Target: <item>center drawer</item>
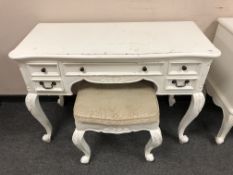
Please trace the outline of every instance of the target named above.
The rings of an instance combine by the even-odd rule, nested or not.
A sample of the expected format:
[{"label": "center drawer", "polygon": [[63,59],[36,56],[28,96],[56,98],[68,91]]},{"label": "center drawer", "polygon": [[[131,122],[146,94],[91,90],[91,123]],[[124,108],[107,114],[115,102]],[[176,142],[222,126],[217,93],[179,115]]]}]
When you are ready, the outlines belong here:
[{"label": "center drawer", "polygon": [[164,63],[147,63],[143,64],[131,63],[87,63],[83,64],[75,63],[64,63],[63,65],[63,69],[64,73],[66,76],[89,75],[126,75],[124,74],[131,75],[146,74],[159,75],[163,75],[164,73]]}]

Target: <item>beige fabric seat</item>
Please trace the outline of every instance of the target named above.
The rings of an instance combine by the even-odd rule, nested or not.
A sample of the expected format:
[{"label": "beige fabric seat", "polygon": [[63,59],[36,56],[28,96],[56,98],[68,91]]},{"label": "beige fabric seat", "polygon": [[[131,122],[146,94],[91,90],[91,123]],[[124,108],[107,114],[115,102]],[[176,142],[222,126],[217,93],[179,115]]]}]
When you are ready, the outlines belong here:
[{"label": "beige fabric seat", "polygon": [[81,88],[78,92],[76,100],[74,107],[74,115],[77,122],[91,123],[109,125],[123,125],[142,124],[146,123],[159,122],[159,108],[155,92],[155,89],[148,84],[141,82],[137,83],[122,85],[103,85],[87,84]]},{"label": "beige fabric seat", "polygon": [[91,150],[84,138],[85,131],[91,131],[109,133],[119,134],[140,131],[144,130],[149,131],[151,137],[145,147],[145,157],[147,161],[153,161],[154,157],[151,151],[162,143],[162,138],[161,131],[159,127],[159,108],[157,99],[155,93],[155,89],[151,85],[144,82],[120,85],[101,85],[86,83],[82,84],[78,91],[76,101],[74,107],[74,115],[76,128],[72,136],[72,140],[76,147],[80,149],[84,154],[81,159],[81,163],[89,163],[91,155]]}]

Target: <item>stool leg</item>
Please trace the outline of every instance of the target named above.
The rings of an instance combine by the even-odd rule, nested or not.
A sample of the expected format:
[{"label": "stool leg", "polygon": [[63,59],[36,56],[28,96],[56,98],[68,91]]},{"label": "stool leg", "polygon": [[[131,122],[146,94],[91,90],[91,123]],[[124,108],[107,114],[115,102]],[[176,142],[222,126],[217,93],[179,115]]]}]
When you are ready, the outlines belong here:
[{"label": "stool leg", "polygon": [[80,161],[81,163],[85,164],[89,163],[90,158],[91,154],[91,151],[89,146],[85,140],[83,136],[84,136],[85,132],[86,131],[83,131],[75,129],[74,134],[73,132],[72,140],[75,146],[81,150],[84,154],[81,158]]},{"label": "stool leg", "polygon": [[150,161],[154,161],[154,157],[153,153],[151,153],[152,150],[160,145],[161,145],[162,141],[162,136],[160,128],[156,128],[158,129],[152,130],[150,132],[151,137],[150,139],[146,145],[145,148],[145,156],[146,160],[152,162]]}]

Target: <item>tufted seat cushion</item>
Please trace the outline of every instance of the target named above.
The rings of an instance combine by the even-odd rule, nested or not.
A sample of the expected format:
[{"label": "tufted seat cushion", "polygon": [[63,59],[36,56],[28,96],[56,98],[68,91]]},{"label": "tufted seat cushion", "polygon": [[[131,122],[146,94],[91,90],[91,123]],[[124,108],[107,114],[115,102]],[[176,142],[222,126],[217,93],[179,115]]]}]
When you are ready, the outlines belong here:
[{"label": "tufted seat cushion", "polygon": [[74,113],[75,121],[78,122],[95,124],[112,125],[123,125],[142,124],[146,123],[159,122],[159,108],[157,99],[154,88],[148,84],[143,82],[137,82],[139,83],[123,84],[107,85],[93,84],[87,83],[80,88],[77,94],[76,101],[74,107]]}]

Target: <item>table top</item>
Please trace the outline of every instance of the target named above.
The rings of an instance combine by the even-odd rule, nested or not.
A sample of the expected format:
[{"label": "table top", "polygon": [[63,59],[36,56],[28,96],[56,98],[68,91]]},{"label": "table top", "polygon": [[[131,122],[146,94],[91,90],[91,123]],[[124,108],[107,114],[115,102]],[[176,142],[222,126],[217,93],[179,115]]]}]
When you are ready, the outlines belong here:
[{"label": "table top", "polygon": [[104,23],[39,23],[13,51],[8,56],[13,59],[44,58],[56,59],[59,58],[104,58],[108,59],[113,58],[146,58],[179,57],[218,57],[221,53],[207,38],[193,21],[178,21],[176,22],[126,22]]}]

